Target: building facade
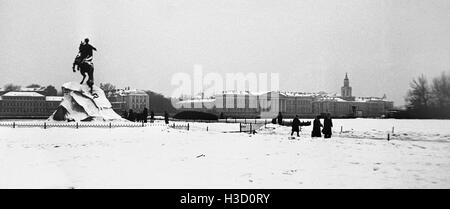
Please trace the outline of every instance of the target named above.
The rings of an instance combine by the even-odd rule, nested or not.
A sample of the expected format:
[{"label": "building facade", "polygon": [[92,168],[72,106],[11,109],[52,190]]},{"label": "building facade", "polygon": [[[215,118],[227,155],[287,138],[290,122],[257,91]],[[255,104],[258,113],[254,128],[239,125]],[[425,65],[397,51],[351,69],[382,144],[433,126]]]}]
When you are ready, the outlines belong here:
[{"label": "building facade", "polygon": [[385,97],[381,98],[375,97],[353,97],[352,90],[347,73],[344,79],[344,84],[341,88],[341,95],[339,96],[328,94],[324,92],[314,93],[290,92],[266,92],[262,93],[240,92],[232,91],[214,95],[212,98],[204,99],[193,99],[181,101],[178,106],[180,111],[200,111],[212,113],[220,116],[238,118],[271,118],[280,113],[285,117],[291,118],[297,115],[301,117],[310,118],[327,113],[329,113],[335,117],[382,117],[388,113],[394,106],[392,101],[388,101]]},{"label": "building facade", "polygon": [[62,97],[54,96],[45,96],[36,92],[7,92],[0,97],[0,117],[5,118],[13,118],[17,117],[30,118],[46,118],[50,116],[56,109],[62,100]]},{"label": "building facade", "polygon": [[141,90],[131,89],[131,91],[128,87],[127,89],[121,89],[117,90],[113,93],[110,95],[108,95],[108,99],[110,102],[114,111],[115,111],[119,114],[124,114],[124,112],[128,112],[129,110],[133,110],[133,112],[142,112],[145,108],[149,109],[149,95],[143,91]]}]

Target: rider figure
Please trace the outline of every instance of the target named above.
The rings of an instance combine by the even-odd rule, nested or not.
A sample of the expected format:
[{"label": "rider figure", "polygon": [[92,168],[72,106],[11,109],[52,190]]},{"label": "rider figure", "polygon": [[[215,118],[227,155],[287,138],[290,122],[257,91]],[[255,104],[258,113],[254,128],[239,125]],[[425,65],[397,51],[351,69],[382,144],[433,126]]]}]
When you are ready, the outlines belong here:
[{"label": "rider figure", "polygon": [[79,65],[83,60],[90,58],[93,56],[93,50],[97,51],[97,49],[91,45],[89,43],[89,39],[87,38],[83,41],[85,42],[81,42],[79,47],[79,51],[74,61],[73,66],[73,72],[75,72],[75,65]]},{"label": "rider figure", "polygon": [[89,40],[87,37],[84,41],[84,44],[82,45],[80,50],[81,54],[81,58],[83,59],[88,58],[93,56],[93,50],[97,51],[96,48],[89,44]]}]

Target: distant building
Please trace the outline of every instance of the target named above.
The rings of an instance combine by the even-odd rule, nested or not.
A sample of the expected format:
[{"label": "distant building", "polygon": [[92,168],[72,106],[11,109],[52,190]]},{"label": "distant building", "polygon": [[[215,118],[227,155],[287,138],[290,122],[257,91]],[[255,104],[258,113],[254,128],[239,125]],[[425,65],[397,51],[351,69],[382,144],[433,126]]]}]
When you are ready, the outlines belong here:
[{"label": "distant building", "polygon": [[130,110],[131,109],[135,112],[142,112],[144,108],[148,108],[149,110],[149,97],[147,93],[141,90],[132,89],[126,88],[128,89],[119,89],[107,96],[111,104],[113,109],[119,114],[123,114],[125,112]]},{"label": "distant building", "polygon": [[352,96],[352,88],[349,84],[349,81],[347,73],[345,75],[344,82],[344,86],[341,87],[341,98],[348,101],[352,101],[356,98]]},{"label": "distant building", "polygon": [[329,113],[334,117],[381,117],[386,115],[393,107],[393,102],[386,100],[385,95],[381,98],[375,97],[354,97],[352,94],[352,89],[349,83],[348,75],[346,74],[344,80],[344,85],[341,89],[341,95],[337,96],[323,92],[315,93],[291,92],[269,92],[257,93],[245,91],[246,92],[229,91],[214,95],[212,98],[205,99],[199,98],[190,99],[181,101],[177,104],[180,111],[202,111],[234,118],[262,118],[275,117],[280,111],[284,117],[295,117],[296,114],[302,117],[315,117],[313,116]]},{"label": "distant building", "polygon": [[7,118],[23,117],[24,118],[46,118],[50,116],[56,109],[62,100],[62,97],[54,96],[45,96],[36,92],[12,92],[14,91],[3,94],[0,98],[0,117]]}]

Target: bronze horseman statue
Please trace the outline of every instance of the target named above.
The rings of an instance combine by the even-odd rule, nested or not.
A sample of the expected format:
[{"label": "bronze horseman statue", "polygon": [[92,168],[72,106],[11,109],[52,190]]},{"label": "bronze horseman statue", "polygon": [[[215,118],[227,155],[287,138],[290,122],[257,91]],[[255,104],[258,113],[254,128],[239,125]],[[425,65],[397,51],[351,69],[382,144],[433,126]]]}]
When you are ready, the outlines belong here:
[{"label": "bronze horseman statue", "polygon": [[90,88],[92,94],[92,87],[94,83],[94,78],[93,74],[94,70],[93,61],[93,50],[97,51],[97,49],[91,45],[89,43],[89,39],[87,38],[82,42],[81,42],[79,47],[79,51],[74,61],[72,68],[73,72],[76,72],[75,67],[76,65],[77,67],[76,69],[80,72],[83,77],[82,81],[80,83],[82,85],[86,77],[86,72],[88,76],[87,84]]}]

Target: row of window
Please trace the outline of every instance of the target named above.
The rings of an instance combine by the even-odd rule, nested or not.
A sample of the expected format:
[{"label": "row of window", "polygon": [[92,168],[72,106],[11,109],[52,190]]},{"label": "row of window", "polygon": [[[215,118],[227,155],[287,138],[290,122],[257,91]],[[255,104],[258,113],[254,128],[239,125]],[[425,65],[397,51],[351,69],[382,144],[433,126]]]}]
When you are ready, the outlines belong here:
[{"label": "row of window", "polygon": [[12,96],[14,97],[7,96],[3,96],[5,99],[17,101],[18,100],[36,101],[41,101],[45,100],[45,97],[20,97]]},{"label": "row of window", "polygon": [[311,101],[309,100],[288,100],[285,102],[289,105],[296,105],[294,104],[301,105],[307,105],[311,104]]},{"label": "row of window", "polygon": [[42,107],[46,105],[46,103],[42,102],[32,102],[34,103],[26,102],[2,102],[1,101],[0,106],[11,107]]},{"label": "row of window", "polygon": [[147,97],[143,96],[131,96],[132,102],[133,103],[135,103],[140,102],[138,103],[146,102]]},{"label": "row of window", "polygon": [[0,112],[5,113],[34,113],[41,112],[45,113],[48,112],[46,108],[0,108]]}]

